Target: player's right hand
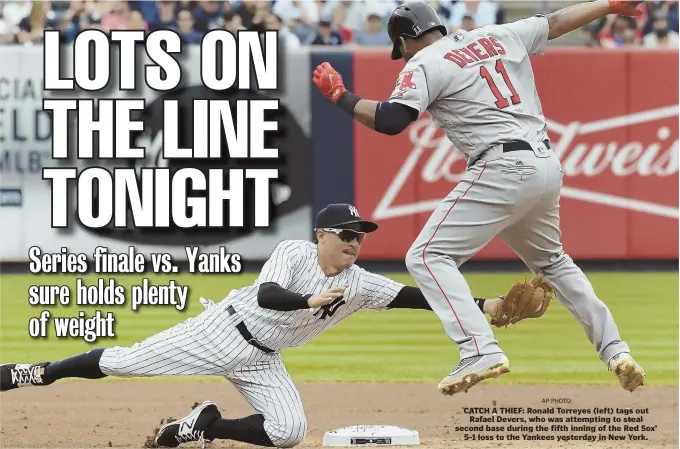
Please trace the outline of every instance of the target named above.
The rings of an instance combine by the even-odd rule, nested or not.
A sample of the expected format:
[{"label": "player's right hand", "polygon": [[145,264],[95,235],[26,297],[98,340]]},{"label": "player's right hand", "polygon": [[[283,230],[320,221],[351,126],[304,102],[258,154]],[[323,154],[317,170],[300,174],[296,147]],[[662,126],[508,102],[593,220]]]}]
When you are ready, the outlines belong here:
[{"label": "player's right hand", "polygon": [[624,15],[629,16],[638,16],[642,15],[642,11],[636,9],[639,4],[643,3],[643,1],[627,0],[609,0],[610,9],[612,13]]},{"label": "player's right hand", "polygon": [[343,295],[345,290],[346,290],[347,286],[342,286],[344,287],[339,287],[330,289],[318,295],[314,295],[308,299],[308,304],[310,308],[316,308],[321,307],[329,303],[335,299]]},{"label": "player's right hand", "polygon": [[345,87],[341,76],[327,61],[317,66],[313,74],[313,82],[317,87],[323,96],[335,104],[340,98],[347,91]]}]

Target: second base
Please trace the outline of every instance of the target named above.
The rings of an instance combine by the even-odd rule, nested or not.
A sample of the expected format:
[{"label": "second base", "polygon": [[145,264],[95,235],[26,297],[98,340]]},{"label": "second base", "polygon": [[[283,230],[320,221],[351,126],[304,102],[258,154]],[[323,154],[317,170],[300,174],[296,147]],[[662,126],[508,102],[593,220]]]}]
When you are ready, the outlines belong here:
[{"label": "second base", "polygon": [[340,446],[344,447],[357,446],[375,446],[406,445],[420,445],[418,432],[413,430],[393,426],[375,425],[357,425],[326,432],[323,441],[323,446]]}]

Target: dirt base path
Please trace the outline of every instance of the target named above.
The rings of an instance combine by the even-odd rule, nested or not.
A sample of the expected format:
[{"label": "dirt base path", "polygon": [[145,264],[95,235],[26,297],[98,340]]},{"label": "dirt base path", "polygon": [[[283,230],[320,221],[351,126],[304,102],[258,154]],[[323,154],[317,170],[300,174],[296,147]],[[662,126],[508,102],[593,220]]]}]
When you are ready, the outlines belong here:
[{"label": "dirt base path", "polygon": [[[299,448],[320,448],[325,431],[360,424],[382,424],[404,427],[419,431],[422,447],[435,449],[464,448],[570,448],[575,449],[678,448],[678,387],[646,388],[633,394],[616,387],[576,387],[479,385],[467,394],[447,398],[438,393],[435,385],[381,384],[299,384],[309,423],[308,437]],[[251,407],[228,383],[94,382],[59,383],[46,388],[29,388],[3,393],[0,399],[0,448],[76,448],[109,447],[142,448],[146,439],[163,418],[185,416],[194,402],[211,399],[217,403],[226,419],[253,413]],[[573,409],[614,408],[613,416],[605,413],[582,415],[611,421],[590,423],[578,422],[564,423],[568,432],[539,431],[527,418],[541,415],[547,422],[540,424],[549,427],[548,417],[574,418],[580,416],[575,412],[558,414],[557,407]],[[469,413],[466,407],[494,407],[494,400],[500,417],[526,418],[524,423],[471,422],[470,416],[495,419],[493,414]],[[522,434],[549,436],[604,436],[605,441],[524,441]],[[249,446],[218,439],[209,448],[244,448]],[[632,408],[630,417],[640,418],[643,422],[624,423],[625,415],[615,412],[617,408]],[[505,440],[481,441],[464,440],[465,433],[492,438],[501,434]],[[526,408],[555,408],[553,414],[526,413]],[[654,430],[623,431],[623,425],[651,426]],[[484,426],[485,431],[456,431],[455,426]],[[502,413],[500,407],[522,407],[524,412],[517,414]],[[643,435],[648,440],[636,441],[628,439],[628,434]],[[610,425],[620,426],[622,431],[596,430]],[[545,399],[551,401],[562,397],[570,403],[541,403]],[[503,427],[502,431],[486,431],[486,425]],[[624,436],[623,442],[610,439],[609,434]],[[523,426],[524,430],[509,431],[508,425]],[[508,441],[507,434],[515,435],[519,440]],[[594,426],[594,432],[581,426]],[[614,424],[614,417],[622,421]],[[186,447],[199,447],[192,443]]]}]

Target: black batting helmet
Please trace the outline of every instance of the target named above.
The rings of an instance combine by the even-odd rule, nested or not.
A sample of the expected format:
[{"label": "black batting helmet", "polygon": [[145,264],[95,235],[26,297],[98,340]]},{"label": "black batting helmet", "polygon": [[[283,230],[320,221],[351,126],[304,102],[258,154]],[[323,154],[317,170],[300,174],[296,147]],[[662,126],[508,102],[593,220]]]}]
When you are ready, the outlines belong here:
[{"label": "black batting helmet", "polygon": [[400,59],[402,55],[399,46],[399,37],[405,37],[416,38],[428,31],[434,29],[440,29],[445,36],[447,33],[447,28],[442,22],[438,14],[430,4],[423,1],[416,0],[414,1],[407,1],[395,9],[389,19],[387,28],[390,39],[393,44],[393,48],[391,56],[392,60]]}]

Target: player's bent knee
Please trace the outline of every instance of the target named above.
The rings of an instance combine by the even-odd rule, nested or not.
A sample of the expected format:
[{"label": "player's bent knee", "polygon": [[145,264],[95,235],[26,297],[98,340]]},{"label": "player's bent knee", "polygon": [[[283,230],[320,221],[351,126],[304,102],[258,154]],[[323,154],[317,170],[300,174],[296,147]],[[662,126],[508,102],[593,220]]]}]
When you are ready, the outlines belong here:
[{"label": "player's bent knee", "polygon": [[556,256],[558,257],[551,258],[550,263],[540,268],[547,276],[549,276],[555,273],[559,270],[567,266],[571,265],[575,265],[573,261],[567,253],[561,252]]},{"label": "player's bent knee", "polygon": [[276,447],[285,448],[291,448],[301,443],[306,436],[307,430],[307,420],[303,418],[292,419],[288,416],[285,423],[269,423],[266,427],[267,432],[272,442]]},{"label": "player's bent knee", "polygon": [[420,272],[425,269],[423,254],[423,249],[415,246],[412,246],[407,253],[405,259],[405,263],[408,270],[412,275]]},{"label": "player's bent knee", "polygon": [[102,372],[108,376],[121,377],[128,377],[129,375],[127,368],[127,365],[124,361],[129,348],[120,346],[108,348],[103,351],[103,352],[99,362],[99,367]]},{"label": "player's bent knee", "polygon": [[138,344],[131,347],[119,346],[108,348],[104,350],[99,361],[99,367],[103,374],[108,376],[128,378],[133,377],[152,377],[159,374],[149,369],[148,365],[155,354],[146,353],[138,350]]}]

